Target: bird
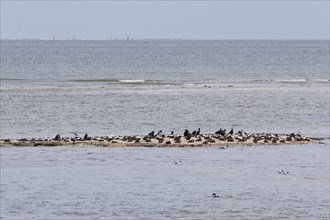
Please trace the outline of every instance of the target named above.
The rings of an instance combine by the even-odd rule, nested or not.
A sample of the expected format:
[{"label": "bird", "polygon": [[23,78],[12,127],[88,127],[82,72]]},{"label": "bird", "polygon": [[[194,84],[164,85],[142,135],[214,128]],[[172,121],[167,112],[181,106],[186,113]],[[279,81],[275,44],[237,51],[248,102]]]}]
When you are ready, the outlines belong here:
[{"label": "bird", "polygon": [[232,127],[228,134],[233,135],[233,129]]},{"label": "bird", "polygon": [[200,135],[200,129],[199,127],[196,133],[196,136]]},{"label": "bird", "polygon": [[190,140],[193,135],[190,133],[189,132],[187,136],[185,136],[186,140]]},{"label": "bird", "polygon": [[149,133],[148,136],[153,137],[154,135],[154,131],[153,131]]},{"label": "bird", "polygon": [[184,135],[185,137],[189,135],[189,131],[186,129],[185,128]]},{"label": "bird", "polygon": [[226,135],[226,129],[222,130],[222,131],[221,135],[224,136]]},{"label": "bird", "polygon": [[286,175],[290,173],[287,171],[286,173],[283,169],[282,171],[277,171],[278,174]]},{"label": "bird", "polygon": [[220,134],[221,136],[225,136],[226,134],[226,129],[224,129],[224,130],[220,128],[220,130],[216,131],[215,134]]},{"label": "bird", "polygon": [[214,193],[212,194],[213,198],[218,198],[220,196],[215,193]]},{"label": "bird", "polygon": [[85,134],[83,139],[86,140],[91,140],[92,139],[87,133]]},{"label": "bird", "polygon": [[174,160],[174,164],[177,165],[181,165],[182,164],[181,160],[178,161]]},{"label": "bird", "polygon": [[174,131],[171,131],[171,134],[166,137],[170,138],[173,138],[174,136]]}]

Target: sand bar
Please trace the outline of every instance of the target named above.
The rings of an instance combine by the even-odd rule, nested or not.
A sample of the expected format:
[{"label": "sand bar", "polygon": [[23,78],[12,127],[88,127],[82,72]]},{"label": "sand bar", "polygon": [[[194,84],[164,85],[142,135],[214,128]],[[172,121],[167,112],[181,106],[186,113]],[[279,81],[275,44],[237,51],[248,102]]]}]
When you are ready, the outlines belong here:
[{"label": "sand bar", "polygon": [[189,133],[187,134],[166,135],[162,134],[154,135],[155,134],[142,136],[138,135],[125,136],[116,136],[90,137],[86,133],[84,137],[62,137],[56,134],[55,138],[32,138],[10,139],[0,139],[0,146],[20,146],[24,147],[43,146],[47,147],[56,146],[85,146],[114,147],[211,147],[211,146],[224,148],[236,146],[246,146],[269,145],[291,145],[308,144],[323,143],[311,138],[307,138],[299,134],[277,134],[255,133],[250,134],[243,132],[239,132],[235,134],[203,134],[193,135]]}]

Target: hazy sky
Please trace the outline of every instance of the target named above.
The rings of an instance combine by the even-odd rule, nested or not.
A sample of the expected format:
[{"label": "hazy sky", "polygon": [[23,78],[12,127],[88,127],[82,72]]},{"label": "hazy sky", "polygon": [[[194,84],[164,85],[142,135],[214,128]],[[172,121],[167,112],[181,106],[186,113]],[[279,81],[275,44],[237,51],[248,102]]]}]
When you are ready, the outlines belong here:
[{"label": "hazy sky", "polygon": [[131,39],[155,38],[168,39],[266,39],[329,39],[329,1],[203,1],[72,1],[19,1],[1,0],[1,39],[16,38],[50,38],[54,36],[58,38],[99,38],[122,39],[129,35]]}]

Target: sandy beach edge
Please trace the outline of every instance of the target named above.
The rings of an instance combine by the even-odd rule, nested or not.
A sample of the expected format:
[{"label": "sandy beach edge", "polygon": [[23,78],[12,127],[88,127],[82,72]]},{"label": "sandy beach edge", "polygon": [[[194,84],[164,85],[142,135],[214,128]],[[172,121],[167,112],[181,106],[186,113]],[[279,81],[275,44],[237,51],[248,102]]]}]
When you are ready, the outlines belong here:
[{"label": "sandy beach edge", "polygon": [[129,142],[121,140],[114,140],[110,141],[106,140],[94,140],[72,141],[67,141],[59,140],[61,141],[49,140],[32,140],[26,141],[16,140],[0,140],[0,147],[57,147],[55,146],[74,147],[90,146],[101,147],[216,147],[225,148],[237,146],[254,146],[287,145],[295,145],[318,144],[322,144],[323,142],[311,139],[307,140],[303,140],[297,141],[298,140],[288,141],[267,141],[263,140],[256,142],[252,140],[240,141],[241,140],[225,141],[221,141],[216,139],[212,139],[212,141],[202,140],[200,141],[192,139],[193,141],[183,140],[179,143],[175,143],[168,138],[164,138],[161,144],[158,139],[154,139],[148,142],[143,141],[135,142],[136,141]]}]

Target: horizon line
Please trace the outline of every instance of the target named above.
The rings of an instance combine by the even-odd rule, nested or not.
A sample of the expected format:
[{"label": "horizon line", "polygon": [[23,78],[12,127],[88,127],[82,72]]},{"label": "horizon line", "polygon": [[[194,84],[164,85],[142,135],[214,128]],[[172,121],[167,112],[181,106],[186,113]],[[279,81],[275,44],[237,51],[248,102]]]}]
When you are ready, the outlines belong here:
[{"label": "horizon line", "polygon": [[54,37],[50,37],[48,38],[0,38],[0,40],[55,40],[53,41],[60,40],[73,40],[71,41],[78,40],[86,40],[105,41],[109,41],[113,40],[113,41],[117,40],[124,41],[147,40],[239,40],[289,40],[330,40],[330,38],[128,38],[130,39],[124,38],[87,38],[67,37],[57,37],[59,38]]}]

